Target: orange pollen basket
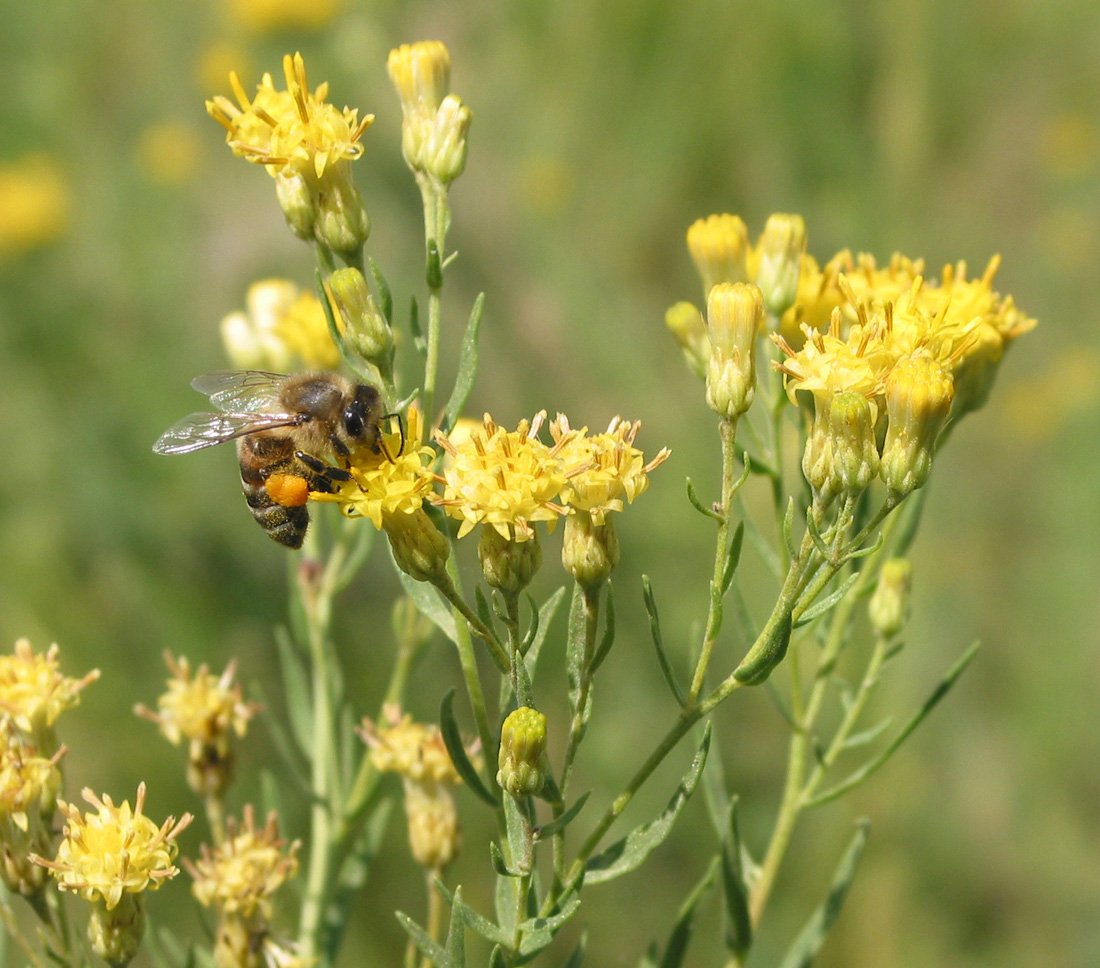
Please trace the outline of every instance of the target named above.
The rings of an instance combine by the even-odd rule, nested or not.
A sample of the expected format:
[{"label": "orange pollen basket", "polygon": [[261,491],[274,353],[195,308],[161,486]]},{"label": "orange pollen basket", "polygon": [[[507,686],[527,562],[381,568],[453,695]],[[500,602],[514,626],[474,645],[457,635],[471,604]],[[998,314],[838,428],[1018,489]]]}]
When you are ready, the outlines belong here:
[{"label": "orange pollen basket", "polygon": [[309,484],[305,478],[290,474],[273,474],[266,481],[265,488],[268,495],[275,503],[287,507],[298,507],[306,504],[309,494]]}]

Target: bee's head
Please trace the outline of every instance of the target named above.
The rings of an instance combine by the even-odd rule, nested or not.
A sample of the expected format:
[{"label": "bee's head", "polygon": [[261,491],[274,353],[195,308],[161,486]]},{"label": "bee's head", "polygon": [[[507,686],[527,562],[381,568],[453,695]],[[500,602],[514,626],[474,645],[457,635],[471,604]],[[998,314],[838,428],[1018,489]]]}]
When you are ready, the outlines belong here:
[{"label": "bee's head", "polygon": [[373,447],[377,436],[381,407],[381,397],[377,390],[371,386],[360,383],[342,413],[343,430],[352,441],[363,442]]}]

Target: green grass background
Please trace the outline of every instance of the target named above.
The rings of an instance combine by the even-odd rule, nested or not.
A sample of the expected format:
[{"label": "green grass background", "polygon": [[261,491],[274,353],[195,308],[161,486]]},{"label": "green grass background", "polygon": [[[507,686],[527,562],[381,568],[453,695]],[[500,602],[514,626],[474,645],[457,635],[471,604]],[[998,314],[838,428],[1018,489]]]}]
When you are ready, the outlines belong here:
[{"label": "green grass background", "polygon": [[[752,966],[768,967],[822,894],[855,816],[872,817],[872,838],[844,913],[818,964],[827,968],[1100,965],[1100,618],[1096,605],[1098,513],[1097,269],[1100,247],[1100,11],[1092,0],[755,4],[642,0],[347,4],[321,29],[247,33],[219,4],[84,0],[29,5],[3,0],[0,161],[41,149],[59,157],[72,187],[71,223],[53,244],[0,261],[0,641],[59,642],[69,674],[98,665],[104,676],[62,722],[69,796],[86,784],[122,799],[146,779],[153,816],[194,808],[179,760],[129,708],[161,692],[164,648],[220,667],[237,655],[243,681],[274,691],[271,625],[283,620],[286,554],[259,534],[239,498],[231,452],[211,451],[180,461],[154,457],[149,445],[164,427],[199,404],[187,380],[224,364],[215,326],[256,277],[282,274],[310,284],[310,253],[286,232],[266,174],[231,157],[201,101],[228,88],[202,79],[199,65],[215,44],[239,50],[248,88],[287,51],[303,50],[314,82],[329,78],[334,101],[377,113],[357,175],[375,227],[368,247],[401,295],[419,286],[419,200],[398,154],[400,114],[384,70],[386,52],[401,41],[439,37],[452,48],[454,88],[474,111],[468,172],[456,185],[446,344],[453,351],[472,296],[487,291],[482,374],[469,408],[510,423],[543,407],[597,428],[618,412],[643,420],[642,446],[674,449],[643,498],[620,518],[624,560],[615,584],[624,630],[598,685],[596,714],[576,784],[611,796],[673,713],[640,618],[640,574],[652,576],[667,631],[685,665],[689,629],[703,612],[712,532],[683,497],[689,474],[706,494],[716,487],[717,435],[697,384],[662,327],[665,306],[699,292],[682,240],[689,222],[714,210],[742,213],[755,234],[770,211],[801,211],[817,257],[843,248],[926,257],[932,268],[963,257],[978,271],[995,251],[1005,258],[997,283],[1041,324],[1009,352],[991,403],[962,426],[938,460],[915,562],[914,622],[878,705],[902,718],[973,638],[985,646],[952,695],[889,767],[858,793],[815,814],[801,827]],[[592,966],[629,965],[673,923],[680,897],[705,866],[709,832],[700,800],[646,870],[586,896]],[[743,798],[747,838],[759,848],[782,779],[784,728],[766,695],[751,693],[720,710],[726,773]],[[397,964],[403,940],[388,907],[422,916],[422,883],[409,866],[399,817],[370,882],[344,964]],[[397,586],[380,554],[340,606],[349,672],[364,709],[374,708],[389,662],[388,610]],[[176,180],[152,175],[139,147],[157,122],[182,124],[194,155]],[[427,718],[458,671],[442,643],[419,670],[410,705]],[[485,833],[472,816],[464,855],[452,873],[484,905]],[[154,918],[197,933],[183,877],[152,900]],[[647,787],[627,819],[640,822],[660,807],[687,757],[686,748]],[[706,902],[690,964],[719,964],[717,897]],[[260,727],[246,741],[238,801],[256,796],[255,764],[276,762]],[[540,592],[553,588],[556,541],[550,540]]]}]

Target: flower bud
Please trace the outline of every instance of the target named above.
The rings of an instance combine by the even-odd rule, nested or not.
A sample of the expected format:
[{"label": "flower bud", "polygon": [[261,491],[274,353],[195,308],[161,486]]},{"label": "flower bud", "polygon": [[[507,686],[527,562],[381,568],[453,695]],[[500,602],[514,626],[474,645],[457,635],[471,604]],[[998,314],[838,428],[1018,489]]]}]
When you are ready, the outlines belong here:
[{"label": "flower bud", "polygon": [[324,191],[318,196],[316,212],[317,219],[314,231],[316,239],[339,255],[349,258],[357,258],[369,235],[370,221],[358,191],[351,180],[349,164],[345,162],[331,167],[326,172]]},{"label": "flower bud", "polygon": [[768,219],[759,244],[759,265],[755,281],[761,290],[765,307],[772,318],[778,319],[794,304],[797,294],[802,255],[806,246],[806,233],[804,220],[800,215],[773,214]]},{"label": "flower bud", "polygon": [[311,188],[303,175],[288,168],[275,176],[276,196],[289,228],[297,237],[308,241],[314,238],[316,215],[315,200]]},{"label": "flower bud", "polygon": [[666,326],[676,340],[690,369],[699,377],[705,378],[707,365],[710,355],[710,348],[705,321],[699,309],[690,302],[680,302],[669,308],[665,315]]},{"label": "flower bud", "polygon": [[410,849],[415,861],[424,868],[431,870],[439,870],[447,865],[457,854],[460,842],[457,813],[453,798],[447,789],[439,784],[424,784],[406,780],[404,803],[407,818]]},{"label": "flower bud", "polygon": [[446,565],[450,551],[449,544],[422,508],[417,508],[410,512],[384,513],[382,521],[384,530],[389,538],[395,561],[401,570],[417,581],[434,582],[442,581],[446,575]]},{"label": "flower bud", "polygon": [[877,586],[870,600],[868,608],[870,620],[877,635],[884,638],[889,638],[897,635],[905,625],[909,612],[912,566],[906,558],[890,558],[882,565]]},{"label": "flower bud", "polygon": [[936,442],[948,415],[953,397],[953,382],[950,373],[935,360],[925,357],[910,357],[897,362],[887,378],[885,391],[887,414],[887,428],[880,466],[880,473],[888,488],[897,495],[905,495],[922,486],[930,474]]},{"label": "flower bud", "polygon": [[807,439],[802,464],[804,474],[818,500],[826,503],[839,493],[857,494],[865,489],[878,473],[879,460],[874,429],[875,420],[871,404],[860,392],[845,392],[840,394],[815,396],[815,419]]},{"label": "flower bud", "polygon": [[973,332],[972,341],[953,367],[953,378],[954,392],[953,413],[955,421],[970,412],[980,409],[986,402],[992,389],[1005,347],[1005,341],[1000,332],[988,321],[982,321]]},{"label": "flower bud", "polygon": [[112,966],[127,966],[137,953],[145,930],[146,921],[142,895],[123,892],[117,905],[109,909],[103,901],[95,903],[87,925],[88,938],[94,952]]},{"label": "flower bud", "polygon": [[343,322],[344,341],[368,362],[375,366],[387,381],[392,375],[392,366],[394,351],[394,341],[391,329],[374,301],[367,283],[361,272],[353,267],[335,271],[328,281],[334,311]]},{"label": "flower bud", "polygon": [[756,286],[743,283],[722,283],[712,288],[708,297],[707,311],[710,352],[706,373],[707,404],[715,411],[728,419],[735,419],[750,408],[754,394],[755,373],[754,366],[756,337],[763,319],[764,309],[760,291]]},{"label": "flower bud", "polygon": [[449,184],[461,174],[465,167],[467,152],[467,139],[472,117],[469,109],[456,95],[447,95],[436,112],[426,141],[422,147],[422,162],[425,172],[445,185]]},{"label": "flower bud", "polygon": [[437,109],[449,91],[451,63],[449,53],[445,45],[439,41],[422,41],[411,44],[405,44],[390,51],[387,61],[387,70],[401,100],[403,111],[409,111],[421,105]]},{"label": "flower bud", "polygon": [[506,595],[515,596],[528,586],[541,565],[541,548],[535,533],[526,541],[513,541],[501,535],[492,526],[482,526],[478,547],[478,554],[486,582]]},{"label": "flower bud", "polygon": [[497,783],[505,790],[514,796],[538,794],[544,784],[547,772],[546,753],[546,729],[547,721],[545,715],[530,707],[519,707],[507,716],[502,726],[498,764]]},{"label": "flower bud", "polygon": [[703,281],[704,293],[709,293],[712,287],[720,283],[746,282],[747,276],[745,260],[748,247],[748,233],[744,222],[737,216],[729,214],[716,214],[692,223],[687,232],[687,243],[690,254]]},{"label": "flower bud", "polygon": [[611,516],[605,516],[603,524],[597,525],[587,511],[576,509],[565,520],[562,555],[563,565],[581,587],[590,590],[598,589],[609,577],[619,561],[619,543],[613,527]]}]

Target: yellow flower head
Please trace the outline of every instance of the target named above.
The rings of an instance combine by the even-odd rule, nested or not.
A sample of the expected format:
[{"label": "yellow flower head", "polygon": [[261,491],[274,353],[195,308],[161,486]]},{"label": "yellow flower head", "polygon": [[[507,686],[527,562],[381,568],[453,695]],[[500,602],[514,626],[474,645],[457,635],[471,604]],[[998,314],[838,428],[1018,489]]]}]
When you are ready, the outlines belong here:
[{"label": "yellow flower head", "polygon": [[15,733],[10,720],[6,720],[0,727],[0,842],[7,842],[3,829],[9,822],[25,834],[29,829],[32,816],[52,815],[61,780],[58,764],[65,751],[63,747],[50,758],[39,757],[36,750]]},{"label": "yellow flower head", "polygon": [[549,448],[536,437],[546,413],[542,411],[530,422],[522,420],[515,431],[503,430],[486,414],[480,427],[472,431],[468,438],[457,443],[441,433],[436,438],[449,457],[440,480],[444,486],[444,494],[435,501],[451,516],[461,521],[458,537],[463,537],[479,524],[486,524],[508,541],[523,542],[534,538],[533,522],[544,521],[551,527],[567,510],[555,502],[566,485],[567,479],[559,456],[560,442]]},{"label": "yellow flower head", "polygon": [[215,849],[202,844],[200,858],[196,863],[183,862],[194,880],[192,893],[203,906],[216,909],[221,914],[251,920],[257,917],[265,923],[272,919],[272,897],[282,885],[296,875],[298,869],[297,852],[300,846],[298,840],[290,844],[279,838],[277,816],[271,811],[263,828],[257,830],[253,808],[249,804],[243,810],[243,822],[238,825],[231,817],[225,841]]},{"label": "yellow flower head", "polygon": [[560,448],[559,457],[565,468],[567,482],[560,499],[569,507],[589,513],[596,525],[602,524],[607,512],[623,510],[624,502],[630,503],[648,488],[648,474],[671,455],[666,447],[646,464],[643,452],[632,446],[641,426],[640,421],[628,422],[617,416],[611,421],[606,433],[588,436],[586,427],[573,432],[565,415],[559,414],[550,425],[551,437]]},{"label": "yellow flower head", "polygon": [[52,752],[56,745],[52,742],[52,728],[61,712],[78,704],[81,690],[99,677],[99,670],[93,670],[80,679],[65,677],[59,671],[58,646],[54,643],[44,655],[35,654],[28,639],[17,640],[12,654],[0,655],[0,713],[7,714],[22,732],[35,738],[35,742],[45,751]]},{"label": "yellow flower head", "polygon": [[886,373],[891,362],[883,346],[881,329],[869,323],[851,328],[846,338],[841,338],[842,318],[838,308],[832,315],[829,331],[825,333],[802,326],[806,341],[800,350],[794,351],[782,336],[774,334],[772,338],[788,358],[776,367],[784,374],[787,393],[793,403],[797,391],[808,391],[826,403],[835,394],[854,392],[871,399],[881,394]]},{"label": "yellow flower head", "polygon": [[27,155],[17,161],[0,164],[0,261],[9,254],[31,249],[49,242],[61,235],[67,228],[72,204],[69,180],[56,160],[48,155],[36,153]]},{"label": "yellow flower head", "polygon": [[713,214],[704,219],[697,219],[687,230],[687,245],[692,259],[703,282],[705,296],[715,284],[743,282],[749,278],[746,261],[749,245],[746,225],[740,217],[730,214]]},{"label": "yellow flower head", "polygon": [[412,515],[418,510],[431,490],[432,478],[426,466],[434,455],[430,447],[419,446],[422,431],[419,411],[411,406],[407,413],[407,425],[403,450],[400,430],[384,429],[378,451],[363,450],[352,455],[351,480],[344,482],[332,493],[314,492],[309,496],[313,501],[336,503],[346,517],[369,519],[376,528],[381,529],[390,515]]},{"label": "yellow flower head", "polygon": [[436,725],[415,722],[409,714],[402,715],[398,707],[389,704],[384,711],[385,722],[377,725],[369,719],[364,719],[361,735],[370,748],[370,760],[379,771],[398,773],[407,779],[420,783],[443,783],[455,786],[461,781],[448,753],[441,732]]},{"label": "yellow flower head", "polygon": [[227,356],[234,366],[247,369],[266,369],[278,372],[289,372],[296,369],[333,369],[340,363],[339,351],[331,339],[324,310],[319,300],[312,292],[300,290],[293,282],[281,279],[265,279],[252,284],[247,291],[244,310],[229,314],[221,321],[221,333]]},{"label": "yellow flower head", "polygon": [[449,51],[441,41],[421,41],[410,44],[404,44],[390,51],[387,61],[387,70],[402,102],[403,110],[412,111],[421,106],[436,110],[449,92],[451,64]]},{"label": "yellow flower head", "polygon": [[305,65],[300,53],[284,56],[283,64],[286,90],[277,90],[270,74],[265,73],[254,98],[249,99],[235,71],[229,77],[237,105],[222,95],[206,101],[207,112],[227,130],[227,143],[234,153],[251,162],[264,165],[271,175],[297,175],[321,180],[329,166],[359,158],[364,150],[358,140],[375,119],[371,114],[359,120],[358,109],[346,108],[339,110],[327,102],[328,83],[321,83],[312,94],[308,87]]},{"label": "yellow flower head", "polygon": [[208,747],[220,747],[226,744],[231,732],[243,738],[249,721],[259,708],[243,701],[240,685],[233,682],[236,664],[232,661],[220,676],[215,676],[204,663],[193,673],[186,657],[175,658],[166,651],[163,657],[172,675],[166,682],[168,690],[157,699],[159,712],[154,713],[142,706],[135,708],[137,713],[157,723],[165,737],[175,746],[185,739]]},{"label": "yellow flower head", "polygon": [[126,801],[117,807],[106,794],[101,800],[87,787],[82,792],[83,799],[96,809],[82,813],[76,804],[59,802],[58,807],[67,819],[55,860],[34,859],[48,869],[62,890],[78,893],[88,902],[102,902],[108,911],[116,907],[124,894],[135,894],[156,888],[179,872],[172,862],[177,852],[176,837],[193,821],[191,814],[184,814],[178,822],[171,816],[158,828],[144,813],[145,784],[138,787],[134,808]]}]

